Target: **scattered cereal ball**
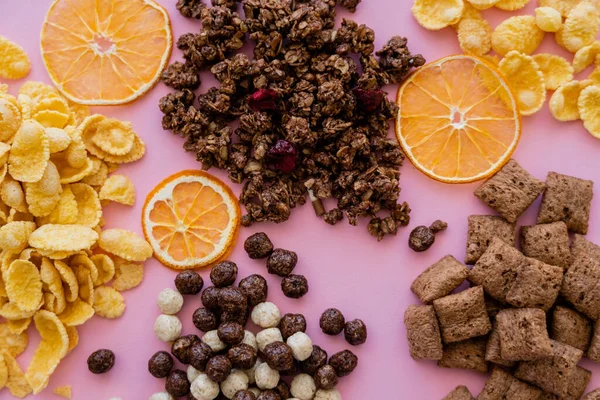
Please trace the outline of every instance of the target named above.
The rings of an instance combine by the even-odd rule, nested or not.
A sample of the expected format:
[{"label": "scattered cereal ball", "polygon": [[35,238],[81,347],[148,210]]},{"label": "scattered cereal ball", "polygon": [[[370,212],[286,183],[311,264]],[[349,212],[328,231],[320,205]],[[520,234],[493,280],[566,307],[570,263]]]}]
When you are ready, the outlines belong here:
[{"label": "scattered cereal ball", "polygon": [[439,30],[456,23],[459,21],[464,9],[465,5],[463,0],[416,0],[412,8],[413,15],[419,24],[423,27],[430,30]]},{"label": "scattered cereal ball", "polygon": [[186,270],[178,274],[175,279],[175,285],[178,291],[183,295],[195,295],[200,292],[202,288],[204,283],[202,278],[199,274],[194,271]]},{"label": "scattered cereal ball", "polygon": [[228,345],[234,345],[242,342],[244,335],[244,330],[243,326],[237,323],[233,322],[223,322],[219,327],[217,332],[219,337],[221,341]]},{"label": "scattered cereal ball", "polygon": [[148,364],[148,369],[151,375],[157,378],[165,378],[171,371],[173,367],[173,360],[171,356],[168,352],[164,351],[158,351],[149,359]]},{"label": "scattered cereal ball", "polygon": [[329,364],[336,370],[336,374],[340,377],[347,376],[355,369],[358,364],[358,357],[349,350],[345,350],[335,354],[330,357]]},{"label": "scattered cereal ball", "polygon": [[272,389],[276,387],[279,381],[280,377],[279,372],[273,369],[266,363],[262,363],[256,367],[255,374],[255,381],[257,386],[261,389]]},{"label": "scattered cereal ball", "polygon": [[258,357],[255,363],[251,368],[243,370],[249,378],[249,384],[255,384],[255,373],[256,369],[262,362]]},{"label": "scattered cereal ball", "polygon": [[297,275],[291,274],[282,279],[281,285],[282,291],[286,297],[297,299],[301,298],[309,291],[309,287],[307,279],[302,275]]},{"label": "scattered cereal ball", "polygon": [[215,313],[205,308],[197,308],[193,314],[192,320],[194,325],[202,332],[207,332],[218,328],[218,319]]},{"label": "scattered cereal ball", "polygon": [[467,19],[459,22],[457,31],[459,43],[462,50],[467,54],[482,56],[490,52],[492,45],[492,29],[489,23],[483,19],[479,20],[475,19]]},{"label": "scattered cereal ball", "polygon": [[181,309],[183,305],[184,300],[182,295],[178,292],[169,288],[167,288],[162,290],[159,294],[157,303],[159,309],[163,314],[172,315],[177,314]]},{"label": "scattered cereal ball", "polygon": [[260,259],[268,257],[273,251],[273,245],[268,236],[264,232],[260,232],[252,235],[247,238],[244,243],[244,248],[248,255],[252,259]]},{"label": "scattered cereal ball", "polygon": [[190,335],[181,336],[174,341],[171,348],[171,352],[181,363],[185,364],[189,364],[190,355],[190,351],[191,347],[201,342],[197,335],[192,334]]},{"label": "scattered cereal ball", "polygon": [[218,310],[219,306],[219,294],[221,289],[212,286],[206,288],[202,293],[201,297],[201,301],[205,308],[212,311]]},{"label": "scattered cereal ball", "polygon": [[305,360],[300,363],[300,369],[304,372],[310,375],[314,375],[318,369],[327,363],[327,359],[328,357],[327,352],[317,345],[313,345],[312,352],[310,356]]},{"label": "scattered cereal ball", "polygon": [[232,399],[233,397],[238,391],[245,390],[248,388],[248,377],[242,371],[238,370],[233,370],[230,374],[221,384],[221,391],[228,399]]},{"label": "scattered cereal ball", "polygon": [[495,52],[503,56],[509,52],[515,50],[521,53],[530,54],[534,52],[540,45],[544,37],[544,32],[537,27],[535,17],[531,16],[516,16],[507,19],[497,26],[492,35],[492,47]]},{"label": "scattered cereal ball", "polygon": [[311,356],[313,348],[312,339],[311,341],[310,337],[303,332],[298,332],[290,336],[287,340],[287,344],[292,350],[294,358],[299,361],[303,361],[307,359]]},{"label": "scattered cereal ball", "polygon": [[213,400],[218,396],[220,392],[220,388],[218,383],[214,382],[205,374],[201,373],[191,384],[190,391],[193,397],[197,400]]},{"label": "scattered cereal ball", "polygon": [[252,311],[251,316],[252,322],[259,326],[263,328],[269,328],[274,327],[278,325],[281,318],[280,310],[274,303],[268,302],[264,302],[255,306]]},{"label": "scattered cereal ball", "polygon": [[261,392],[259,396],[258,395],[257,400],[281,400],[281,398],[275,391],[271,390],[267,390],[262,392]]},{"label": "scattered cereal ball", "polygon": [[284,315],[280,321],[279,328],[281,332],[284,339],[287,340],[289,337],[298,332],[305,332],[307,327],[306,321],[305,317],[301,314],[291,314],[289,313]]},{"label": "scattered cereal ball", "polygon": [[256,337],[252,332],[245,330],[244,334],[244,338],[241,342],[250,346],[255,349],[253,350],[258,350],[258,347]]},{"label": "scattered cereal ball", "polygon": [[559,11],[551,7],[539,7],[535,9],[536,19],[536,23],[539,28],[543,31],[548,32],[557,32],[562,25],[562,17]]},{"label": "scattered cereal ball", "polygon": [[255,396],[259,396],[262,392],[259,388],[255,387],[251,387],[253,388],[249,388],[248,391],[253,393]]},{"label": "scattered cereal ball", "polygon": [[233,368],[244,370],[252,368],[255,364],[257,359],[257,353],[255,349],[249,345],[241,343],[230,348],[227,353],[227,358],[231,361]]},{"label": "scattered cereal ball", "polygon": [[222,355],[218,355],[211,358],[207,363],[205,372],[212,381],[219,383],[223,382],[229,375],[232,369],[232,364],[226,356]]},{"label": "scattered cereal ball", "polygon": [[248,303],[252,308],[258,304],[266,301],[268,293],[268,285],[264,277],[256,274],[247,277],[241,280],[239,284],[239,287],[242,291],[248,298]]},{"label": "scattered cereal ball", "polygon": [[320,318],[320,326],[323,332],[328,335],[336,335],[340,334],[343,330],[345,326],[345,319],[342,313],[337,309],[333,308],[329,308],[323,312]]},{"label": "scattered cereal ball", "polygon": [[281,341],[277,341],[269,344],[265,347],[263,351],[265,359],[269,366],[274,369],[280,372],[284,371],[288,371],[293,368],[294,361],[294,357],[292,349],[288,345]]},{"label": "scattered cereal ball", "polygon": [[362,344],[366,342],[367,338],[367,328],[363,321],[359,319],[355,319],[355,320],[347,322],[344,329],[344,334],[346,341],[350,344],[354,346]]},{"label": "scattered cereal ball", "polygon": [[187,373],[181,370],[173,370],[168,376],[165,383],[165,390],[173,396],[177,398],[179,397],[186,396],[190,391],[190,383],[187,378]]},{"label": "scattered cereal ball", "polygon": [[282,338],[281,331],[277,328],[269,328],[261,331],[256,335],[256,339],[259,350],[263,351],[266,346],[271,343],[278,341],[283,341],[283,336]]},{"label": "scattered cereal ball", "polygon": [[232,400],[256,400],[256,396],[252,391],[246,390],[241,390],[237,392],[236,392],[232,398]]},{"label": "scattered cereal ball", "polygon": [[309,375],[303,373],[298,375],[292,380],[291,385],[291,391],[292,395],[300,400],[312,400],[316,392],[316,385],[313,378]]},{"label": "scattered cereal ball", "polygon": [[166,392],[159,392],[152,394],[149,399],[150,400],[174,400],[174,397],[170,394]]},{"label": "scattered cereal ball", "polygon": [[269,273],[284,277],[288,275],[292,272],[296,265],[298,260],[297,254],[295,252],[277,248],[279,249],[274,250],[267,260],[267,268]]},{"label": "scattered cereal ball", "polygon": [[330,390],[318,390],[315,394],[314,400],[342,400],[341,394],[336,389],[332,389]]},{"label": "scattered cereal ball", "polygon": [[278,384],[273,390],[278,393],[281,398],[284,399],[288,399],[292,398],[288,384],[283,380],[281,378]]},{"label": "scattered cereal ball", "polygon": [[204,371],[208,362],[213,355],[213,351],[209,345],[202,341],[192,346],[189,351],[189,364],[198,370]]},{"label": "scattered cereal ball", "polygon": [[315,385],[316,383],[317,388],[327,390],[332,389],[336,386],[338,382],[338,378],[335,369],[330,365],[325,365],[320,368],[317,371],[314,375]]},{"label": "scattered cereal ball", "polygon": [[191,365],[189,365],[186,372],[187,374],[188,381],[193,382],[196,378],[202,374],[202,372]]},{"label": "scattered cereal ball", "polygon": [[239,314],[245,314],[248,307],[247,298],[240,288],[234,287],[227,287],[219,289],[218,296],[218,305],[221,310],[226,313]]},{"label": "scattered cereal ball", "polygon": [[182,325],[178,317],[172,315],[160,314],[157,318],[154,325],[154,331],[158,339],[164,342],[169,342],[173,341],[178,338],[181,334],[182,329]]},{"label": "scattered cereal ball", "polygon": [[221,341],[218,335],[218,330],[213,330],[205,333],[202,338],[202,342],[206,343],[215,353],[219,352],[227,347],[226,344]]},{"label": "scattered cereal ball", "polygon": [[108,372],[113,366],[115,361],[115,354],[111,350],[105,349],[101,349],[94,352],[89,356],[87,360],[88,368],[92,373],[96,374],[100,374]]},{"label": "scattered cereal ball", "polygon": [[220,288],[232,285],[235,281],[237,277],[238,271],[238,267],[234,262],[228,261],[223,261],[214,265],[210,273],[210,278],[213,285]]}]

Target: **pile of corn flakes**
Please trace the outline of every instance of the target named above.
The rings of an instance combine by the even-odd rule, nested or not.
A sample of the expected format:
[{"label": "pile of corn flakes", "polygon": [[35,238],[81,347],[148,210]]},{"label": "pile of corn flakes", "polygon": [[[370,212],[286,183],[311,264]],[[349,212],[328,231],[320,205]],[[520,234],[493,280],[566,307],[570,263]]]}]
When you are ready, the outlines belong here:
[{"label": "pile of corn flakes", "polygon": [[[0,325],[0,389],[6,386],[14,396],[23,397],[31,393],[37,394],[47,386],[51,375],[60,362],[78,343],[77,326],[82,325],[95,314],[105,318],[118,318],[125,312],[125,302],[120,292],[136,287],[144,279],[143,262],[152,256],[152,249],[144,239],[134,233],[119,229],[102,230],[102,204],[111,201],[133,206],[136,192],[130,180],[122,175],[109,175],[117,170],[119,164],[133,162],[145,154],[145,146],[130,124],[100,115],[90,115],[87,107],[69,103],[55,88],[39,82],[27,82],[20,87],[17,98],[8,93],[6,84],[0,86],[0,316],[8,320]],[[25,350],[28,340],[26,331],[33,320],[42,340],[25,372],[14,359]]]},{"label": "pile of corn flakes", "polygon": [[[522,115],[532,115],[541,109],[546,99],[547,90],[554,91],[550,100],[550,111],[558,121],[582,120],[586,129],[595,137],[600,138],[600,75],[600,43],[597,39],[600,28],[600,0],[539,0],[534,15],[521,15],[508,18],[493,30],[480,11],[495,7],[502,10],[515,11],[525,7],[531,0],[415,0],[412,11],[419,24],[430,30],[436,30],[451,26],[456,29],[460,47],[465,53],[483,58],[496,65],[506,77],[514,92]],[[532,54],[538,49],[547,33],[554,33],[556,42],[575,56],[572,63],[559,55],[551,54]],[[582,81],[574,80],[574,74],[580,73],[593,64],[597,65],[594,71]],[[491,55],[492,50],[498,55]]]}]

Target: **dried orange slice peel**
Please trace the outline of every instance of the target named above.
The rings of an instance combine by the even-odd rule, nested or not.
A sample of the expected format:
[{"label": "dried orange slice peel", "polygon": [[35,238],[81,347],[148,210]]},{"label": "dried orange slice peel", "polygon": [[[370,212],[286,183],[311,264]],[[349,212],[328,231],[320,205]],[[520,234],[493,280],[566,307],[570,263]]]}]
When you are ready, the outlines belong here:
[{"label": "dried orange slice peel", "polygon": [[464,183],[476,181],[491,176],[509,160],[520,138],[521,126],[520,114],[514,97],[499,71],[483,60],[469,56],[458,55],[445,58],[422,67],[407,79],[398,92],[397,103],[400,109],[396,127],[396,135],[406,154],[416,168],[434,179],[448,183]]},{"label": "dried orange slice peel", "polygon": [[76,103],[92,105],[113,105],[131,102],[148,91],[158,80],[170,56],[172,45],[172,35],[168,13],[164,8],[151,0],[55,0],[48,12],[41,32],[41,49],[43,60],[53,82],[65,97]]},{"label": "dried orange slice peel", "polygon": [[212,264],[227,256],[238,234],[241,214],[238,202],[231,189],[218,179],[202,171],[186,170],[171,176],[164,180],[148,195],[142,211],[143,228],[146,238],[153,248],[156,256],[164,265],[174,269],[183,269],[198,268]]}]

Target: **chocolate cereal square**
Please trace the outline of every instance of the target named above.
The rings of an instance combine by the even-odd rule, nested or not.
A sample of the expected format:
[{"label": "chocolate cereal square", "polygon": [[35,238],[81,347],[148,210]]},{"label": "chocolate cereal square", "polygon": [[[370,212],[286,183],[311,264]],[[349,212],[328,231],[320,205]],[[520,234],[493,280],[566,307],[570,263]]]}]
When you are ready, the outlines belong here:
[{"label": "chocolate cereal square", "polygon": [[591,379],[592,375],[591,371],[588,370],[581,367],[577,366],[575,371],[571,377],[570,382],[568,388],[568,393],[566,398],[571,399],[579,399],[584,394],[587,387]]},{"label": "chocolate cereal square", "polygon": [[520,239],[521,237],[521,248],[524,255],[534,258],[548,264],[558,266],[567,269],[571,263],[571,258],[570,241],[567,226],[564,222],[560,221],[554,223],[531,226],[525,226],[521,228]]},{"label": "chocolate cereal square", "polygon": [[552,355],[552,348],[546,325],[546,315],[542,310],[531,308],[525,308],[521,309],[507,309],[503,310],[496,316],[497,330],[500,338],[501,358],[508,361],[524,361],[541,359]]},{"label": "chocolate cereal square", "polygon": [[455,389],[442,399],[443,400],[475,400],[466,386],[462,385],[455,388]]},{"label": "chocolate cereal square", "polygon": [[477,400],[537,400],[542,393],[542,391],[519,380],[514,377],[509,373],[501,368],[495,367],[489,377],[481,393],[478,395]]},{"label": "chocolate cereal square", "polygon": [[576,234],[575,233],[572,245],[571,244],[572,264],[574,264],[580,257],[587,256],[593,258],[600,259],[600,246],[597,245],[587,240],[585,236]]},{"label": "chocolate cereal square", "polygon": [[563,269],[560,267],[549,265],[537,260],[530,258],[524,258],[523,262],[515,271],[513,283],[508,291],[506,295],[506,301],[510,304],[516,307],[527,308],[540,308],[546,311],[550,309],[557,299],[561,287],[563,276]]},{"label": "chocolate cereal square", "polygon": [[443,258],[428,268],[415,279],[411,286],[411,290],[417,295],[422,302],[429,304],[434,300],[446,296],[456,289],[468,276],[469,270],[452,256],[448,255]]},{"label": "chocolate cereal square", "polygon": [[506,243],[512,246],[515,246],[515,224],[508,223],[503,217],[484,215],[472,215],[468,217],[468,235],[466,249],[465,263],[470,265],[475,264],[480,257],[487,249],[494,237],[498,237]]},{"label": "chocolate cereal square", "polygon": [[455,294],[438,299],[433,302],[434,308],[439,321],[442,335],[442,339],[444,343],[450,343],[463,341],[470,338],[485,335],[491,330],[491,323],[487,313],[484,297],[484,292],[482,286],[477,286]]},{"label": "chocolate cereal square", "polygon": [[586,396],[581,399],[583,400],[600,400],[600,388],[599,388],[587,394]]},{"label": "chocolate cereal square", "polygon": [[546,185],[541,181],[535,178],[520,166],[515,160],[511,159],[498,173],[484,183],[475,191],[475,195],[481,200],[497,211],[510,223],[514,223],[519,217],[535,200],[544,190]]},{"label": "chocolate cereal square", "polygon": [[423,306],[411,305],[406,310],[404,316],[404,323],[406,328],[410,354],[413,359],[418,360],[425,359],[434,360],[438,360],[442,358],[442,344],[438,322],[433,306]]},{"label": "chocolate cereal square", "polygon": [[551,341],[552,355],[549,357],[534,361],[525,361],[520,363],[515,373],[516,377],[524,381],[532,384],[547,392],[563,397],[568,395],[569,384],[576,371],[577,364],[583,355],[582,351],[571,346],[555,341]]},{"label": "chocolate cereal square", "polygon": [[550,332],[550,336],[552,339],[571,346],[586,352],[589,346],[592,335],[592,323],[587,317],[576,311],[567,307],[557,306],[554,310],[552,316],[552,320]]},{"label": "chocolate cereal square", "polygon": [[587,254],[581,253],[575,257],[572,265],[565,274],[562,284],[561,291],[561,295],[568,301],[578,310],[593,320],[599,319],[600,315],[600,259],[593,257],[593,254]]},{"label": "chocolate cereal square", "polygon": [[478,337],[460,342],[452,343],[444,345],[443,357],[438,362],[438,366],[445,368],[453,368],[473,370],[478,372],[487,373],[488,369],[488,364],[485,358],[485,354],[487,338],[485,337]]},{"label": "chocolate cereal square", "polygon": [[597,320],[594,325],[593,334],[591,338],[590,343],[586,356],[591,360],[595,362],[600,363],[600,320]]},{"label": "chocolate cereal square", "polygon": [[544,194],[536,223],[541,224],[562,221],[566,223],[569,231],[581,234],[587,234],[589,224],[590,210],[593,194],[593,182],[553,172],[549,172],[546,181],[547,190]]},{"label": "chocolate cereal square", "polygon": [[487,344],[486,349],[486,353],[485,357],[486,361],[502,366],[510,368],[514,367],[517,363],[514,361],[509,361],[502,359],[501,352],[500,340],[500,336],[497,329],[497,323],[494,323],[493,328],[489,335]]}]

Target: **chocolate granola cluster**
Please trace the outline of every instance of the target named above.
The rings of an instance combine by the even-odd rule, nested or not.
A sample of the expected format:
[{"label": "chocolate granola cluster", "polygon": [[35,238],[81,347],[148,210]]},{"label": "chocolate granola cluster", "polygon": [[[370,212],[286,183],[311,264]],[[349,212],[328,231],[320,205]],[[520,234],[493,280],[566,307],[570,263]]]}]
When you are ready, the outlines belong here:
[{"label": "chocolate granola cluster", "polygon": [[[194,0],[179,0],[178,8],[184,16],[202,20],[200,33],[185,33],[176,43],[183,53],[186,63],[176,62],[163,72],[163,82],[177,90],[160,100],[164,128],[187,138],[183,148],[196,154],[204,169],[215,167],[227,170],[231,181],[244,184],[240,200],[248,212],[241,221],[244,226],[263,221],[282,222],[288,219],[292,208],[305,203],[309,193],[314,201],[337,198],[337,206],[322,216],[329,225],[339,222],[345,214],[351,224],[356,225],[359,217],[370,217],[369,232],[380,239],[387,234],[395,234],[398,227],[408,224],[410,209],[407,204],[398,204],[400,167],[405,157],[396,141],[388,138],[389,121],[397,115],[397,107],[381,89],[385,84],[401,82],[412,68],[424,65],[424,57],[410,54],[405,37],[395,37],[381,50],[374,54],[374,30],[346,19],[335,30],[336,0],[246,0],[242,2],[245,19],[237,13],[235,1],[212,1],[213,8]],[[209,69],[221,84],[196,97],[193,92],[200,84],[199,71]],[[254,58],[235,52],[241,48],[247,35],[254,44]],[[338,0],[337,3],[353,11],[359,0]],[[234,130],[229,123],[238,120],[240,126]],[[376,217],[380,211],[385,211],[383,218]]]}]

